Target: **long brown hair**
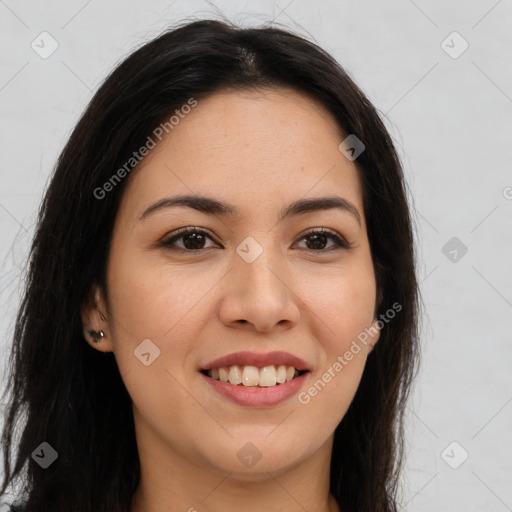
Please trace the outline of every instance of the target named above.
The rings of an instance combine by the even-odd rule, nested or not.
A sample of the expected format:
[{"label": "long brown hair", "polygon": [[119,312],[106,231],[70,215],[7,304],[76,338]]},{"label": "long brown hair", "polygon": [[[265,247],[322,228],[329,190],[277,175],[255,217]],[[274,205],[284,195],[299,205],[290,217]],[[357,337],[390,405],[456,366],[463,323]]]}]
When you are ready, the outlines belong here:
[{"label": "long brown hair", "polygon": [[[191,97],[198,100],[223,89],[248,89],[283,86],[311,95],[331,112],[344,132],[360,139],[366,147],[356,162],[363,186],[363,204],[378,289],[376,317],[385,314],[397,302],[403,308],[382,330],[380,339],[368,358],[359,387],[351,405],[335,431],[330,477],[330,490],[344,512],[393,512],[398,510],[399,480],[404,451],[404,414],[408,395],[418,368],[419,354],[418,316],[420,297],[416,275],[413,225],[405,179],[394,145],[377,111],[344,70],[330,55],[313,43],[286,30],[273,27],[241,28],[222,21],[206,20],[186,23],[168,30],[132,53],[108,76],[90,102],[63,149],[40,208],[23,298],[17,317],[9,362],[8,402],[3,433],[4,479],[0,494],[21,479],[22,512],[127,512],[140,479],[140,469],[130,400],[112,353],[95,351],[83,339],[80,308],[94,282],[105,288],[106,266],[113,225],[127,177],[100,200],[95,193],[167,117]],[[31,456],[43,441],[48,443],[58,452],[58,460],[45,470]],[[17,424],[23,419],[18,448],[14,450]]]}]

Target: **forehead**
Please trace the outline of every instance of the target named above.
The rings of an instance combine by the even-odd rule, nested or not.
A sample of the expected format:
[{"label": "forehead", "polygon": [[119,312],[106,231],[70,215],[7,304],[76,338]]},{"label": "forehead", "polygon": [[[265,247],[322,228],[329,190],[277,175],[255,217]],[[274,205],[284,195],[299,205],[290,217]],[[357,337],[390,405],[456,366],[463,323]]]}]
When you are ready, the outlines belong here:
[{"label": "forehead", "polygon": [[185,110],[173,118],[173,124],[133,172],[124,194],[123,202],[134,215],[150,202],[171,193],[212,195],[238,205],[240,210],[267,204],[270,209],[272,201],[281,208],[283,201],[288,203],[301,197],[340,194],[357,206],[362,215],[362,193],[358,170],[337,148],[345,136],[333,116],[320,104],[308,96],[286,89],[270,89],[262,91],[225,91],[197,101],[195,108]]}]

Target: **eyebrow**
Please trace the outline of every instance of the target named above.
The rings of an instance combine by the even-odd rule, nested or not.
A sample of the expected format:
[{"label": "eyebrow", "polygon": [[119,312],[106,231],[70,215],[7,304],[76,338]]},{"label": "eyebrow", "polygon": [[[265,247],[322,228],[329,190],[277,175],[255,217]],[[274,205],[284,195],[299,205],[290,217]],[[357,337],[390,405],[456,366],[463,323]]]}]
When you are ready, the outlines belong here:
[{"label": "eyebrow", "polygon": [[[190,195],[180,195],[176,196],[163,198],[150,205],[140,216],[139,221],[160,210],[178,206],[182,206],[189,207],[206,214],[213,215],[217,215],[234,219],[238,216],[239,212],[238,208],[216,199],[204,196]],[[334,209],[338,209],[347,212],[352,215],[361,227],[361,220],[360,215],[356,207],[346,199],[336,196],[329,196],[320,198],[302,199],[295,201],[283,209],[280,214],[280,220],[293,216],[301,215],[312,212]]]}]

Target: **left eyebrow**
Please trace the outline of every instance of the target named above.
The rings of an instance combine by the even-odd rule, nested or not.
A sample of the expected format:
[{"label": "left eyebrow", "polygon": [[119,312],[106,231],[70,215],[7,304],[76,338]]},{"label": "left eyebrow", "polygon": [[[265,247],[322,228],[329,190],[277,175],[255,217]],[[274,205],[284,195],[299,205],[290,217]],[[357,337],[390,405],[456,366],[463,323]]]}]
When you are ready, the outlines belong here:
[{"label": "left eyebrow", "polygon": [[350,213],[357,221],[360,227],[361,225],[361,221],[359,213],[356,207],[346,199],[336,196],[308,199],[303,199],[293,202],[282,211],[280,216],[281,220],[289,216],[302,215],[310,212],[330,210],[331,209],[338,209]]},{"label": "left eyebrow", "polygon": [[[179,206],[184,206],[192,208],[206,214],[213,215],[218,215],[235,219],[239,214],[239,209],[234,206],[210,197],[191,195],[179,195],[177,196],[162,198],[146,208],[139,218],[140,221],[153,213],[161,209]],[[334,209],[339,209],[351,214],[361,227],[361,220],[360,215],[356,207],[346,199],[336,196],[330,196],[321,198],[301,199],[293,202],[282,210],[280,214],[281,220],[291,216],[301,215],[312,212]]]}]

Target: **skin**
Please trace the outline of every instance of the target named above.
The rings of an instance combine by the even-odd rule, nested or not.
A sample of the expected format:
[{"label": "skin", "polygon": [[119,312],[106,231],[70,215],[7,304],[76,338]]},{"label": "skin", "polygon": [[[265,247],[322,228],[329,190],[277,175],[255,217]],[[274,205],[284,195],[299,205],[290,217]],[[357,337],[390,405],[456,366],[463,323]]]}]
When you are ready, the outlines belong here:
[{"label": "skin", "polygon": [[[263,510],[335,512],[339,510],[329,491],[329,469],[334,431],[350,405],[359,384],[370,346],[360,343],[362,350],[307,404],[300,403],[296,395],[273,407],[257,408],[237,405],[212,390],[197,369],[213,359],[242,350],[261,352],[280,350],[293,353],[308,362],[312,371],[302,389],[306,390],[346,352],[361,331],[374,325],[376,283],[363,210],[362,189],[356,166],[337,149],[344,137],[332,115],[312,98],[287,89],[269,89],[257,92],[221,92],[204,99],[167,134],[130,175],[116,219],[107,271],[107,296],[94,287],[95,302],[83,308],[84,337],[98,351],[114,351],[124,383],[131,394],[142,478],[130,512],[216,511],[259,512]],[[237,219],[212,215],[184,206],[161,209],[140,220],[141,213],[158,199],[178,194],[206,195],[226,202],[241,210]],[[361,226],[350,213],[339,209],[311,212],[279,221],[280,210],[297,199],[339,195],[352,203],[360,214]],[[193,247],[187,252],[157,246],[159,242],[186,225],[209,231],[203,243],[180,237],[174,247]],[[330,237],[316,241],[301,235],[311,228],[329,228],[350,243],[351,249],[337,247]],[[160,349],[160,356],[146,367],[133,353],[144,339],[149,339]],[[250,235],[264,251],[249,264],[235,250]],[[262,458],[251,467],[245,467],[236,454],[248,441],[257,447]],[[104,330],[105,338],[95,345],[86,330]],[[378,333],[367,342],[376,344]]]}]

